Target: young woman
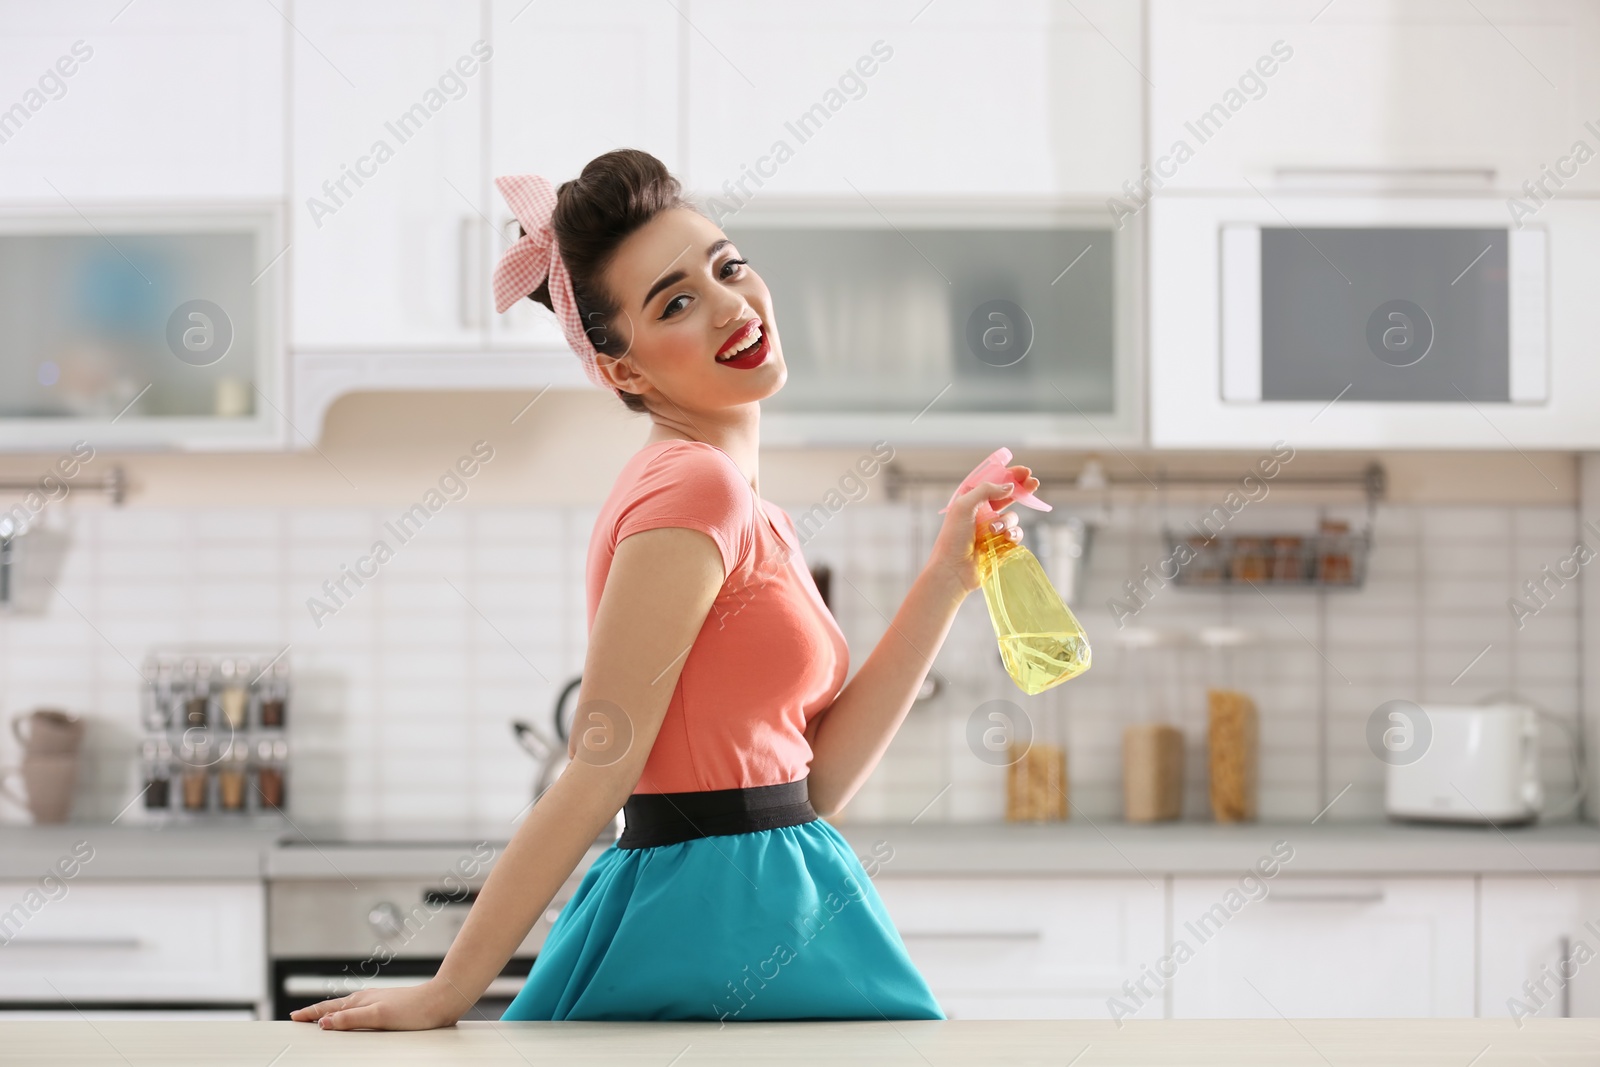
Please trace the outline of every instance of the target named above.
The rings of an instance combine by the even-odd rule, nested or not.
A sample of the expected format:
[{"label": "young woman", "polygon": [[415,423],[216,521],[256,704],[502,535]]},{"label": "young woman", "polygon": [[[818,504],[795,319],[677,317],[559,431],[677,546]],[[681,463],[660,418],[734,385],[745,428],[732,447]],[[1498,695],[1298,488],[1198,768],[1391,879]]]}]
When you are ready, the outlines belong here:
[{"label": "young woman", "polygon": [[[598,157],[556,192],[537,175],[496,180],[524,228],[494,276],[499,311],[528,296],[553,310],[591,379],[652,420],[646,444],[625,464],[597,519],[587,558],[589,638],[568,766],[517,827],[435,977],[414,987],[361,991],[300,1009],[292,1017],[331,1028],[421,1029],[453,1025],[483,993],[620,807],[627,831],[593,863],[559,917],[505,1020],[790,1019],[942,1019],[943,1013],[911,960],[866,872],[842,836],[819,816],[839,812],[877,765],[913,700],[964,598],[978,586],[974,546],[980,503],[1001,507],[1017,487],[986,482],[954,499],[929,558],[881,640],[846,686],[848,648],[802,562],[796,526],[758,493],[759,403],[782,388],[786,375],[771,293],[719,228],[688,203],[661,162],[640,150],[620,150]],[[1014,513],[991,521],[1019,541]],[[1026,466],[1015,466],[1021,489],[1038,487]]]}]

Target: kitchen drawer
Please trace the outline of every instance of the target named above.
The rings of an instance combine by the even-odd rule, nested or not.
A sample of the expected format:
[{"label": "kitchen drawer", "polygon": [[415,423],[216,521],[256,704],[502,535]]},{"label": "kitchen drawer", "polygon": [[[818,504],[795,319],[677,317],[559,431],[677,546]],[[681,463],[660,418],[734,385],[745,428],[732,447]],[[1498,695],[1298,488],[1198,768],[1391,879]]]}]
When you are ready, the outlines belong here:
[{"label": "kitchen drawer", "polygon": [[[1107,999],[1161,954],[1165,904],[1163,888],[1137,879],[1051,878],[883,878],[875,883],[912,957],[950,1018],[1108,1018]],[[1138,1017],[1161,1017],[1160,998],[1147,1003]]]},{"label": "kitchen drawer", "polygon": [[1172,980],[1172,1013],[1175,1018],[1385,1018],[1471,1017],[1474,1013],[1475,890],[1473,877],[1348,879],[1281,877],[1267,884],[1267,896],[1255,900],[1241,892],[1239,879],[1175,878],[1173,886],[1172,934],[1176,951],[1181,940],[1193,954],[1180,963]]},{"label": "kitchen drawer", "polygon": [[0,882],[0,952],[5,962],[0,969],[0,1002],[66,1000],[81,1003],[115,1001],[208,1003],[254,1003],[264,995],[265,974],[264,897],[260,882],[133,882],[59,883],[53,897],[36,882]]}]

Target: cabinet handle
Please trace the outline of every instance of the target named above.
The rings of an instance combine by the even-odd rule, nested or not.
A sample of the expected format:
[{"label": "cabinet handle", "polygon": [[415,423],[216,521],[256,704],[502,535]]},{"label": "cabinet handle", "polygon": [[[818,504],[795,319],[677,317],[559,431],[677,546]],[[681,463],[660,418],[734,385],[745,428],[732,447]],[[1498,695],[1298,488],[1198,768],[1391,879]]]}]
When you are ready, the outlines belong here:
[{"label": "cabinet handle", "polygon": [[1559,953],[1556,970],[1557,977],[1561,977],[1560,1018],[1571,1018],[1570,987],[1570,979],[1566,978],[1562,972],[1561,965],[1571,958],[1571,942],[1569,936],[1562,936],[1559,943]]},{"label": "cabinet handle", "polygon": [[1330,181],[1351,184],[1389,179],[1413,183],[1444,180],[1457,184],[1468,184],[1474,187],[1493,188],[1498,172],[1494,167],[1450,167],[1380,166],[1349,167],[1333,166],[1281,166],[1274,169],[1274,181],[1287,184]]},{"label": "cabinet handle", "polygon": [[484,300],[482,222],[474,216],[465,216],[460,219],[458,228],[459,280],[459,317],[462,328],[468,330],[482,329]]},{"label": "cabinet handle", "polygon": [[55,949],[138,949],[143,947],[143,941],[135,937],[119,938],[63,938],[45,937],[29,938],[17,937],[4,942],[5,947],[21,947]]},{"label": "cabinet handle", "polygon": [[1263,899],[1283,903],[1337,903],[1356,904],[1379,903],[1384,902],[1385,896],[1383,890],[1340,892],[1335,891],[1294,894],[1286,894],[1281,891],[1269,894]]},{"label": "cabinet handle", "polygon": [[902,940],[964,940],[1040,941],[1044,935],[1039,931],[901,931]]}]

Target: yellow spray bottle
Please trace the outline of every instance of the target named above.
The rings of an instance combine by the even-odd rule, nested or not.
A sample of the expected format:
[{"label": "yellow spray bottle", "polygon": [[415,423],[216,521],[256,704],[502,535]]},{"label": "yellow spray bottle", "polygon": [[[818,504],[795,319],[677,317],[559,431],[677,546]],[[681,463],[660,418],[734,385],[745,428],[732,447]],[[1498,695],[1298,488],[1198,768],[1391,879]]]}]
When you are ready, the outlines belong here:
[{"label": "yellow spray bottle", "polygon": [[[998,513],[986,501],[979,506],[976,546],[979,577],[1006,671],[1026,694],[1035,695],[1085,672],[1091,665],[1091,650],[1084,630],[1051,583],[1036,557],[1025,547],[1011,541],[1005,532],[990,531],[989,524]],[[1044,512],[1052,508],[1021,488],[1017,477],[1009,468],[1013,453],[1001,447],[976,467],[958,487],[951,500],[985,481],[1019,486],[1013,501]]]}]

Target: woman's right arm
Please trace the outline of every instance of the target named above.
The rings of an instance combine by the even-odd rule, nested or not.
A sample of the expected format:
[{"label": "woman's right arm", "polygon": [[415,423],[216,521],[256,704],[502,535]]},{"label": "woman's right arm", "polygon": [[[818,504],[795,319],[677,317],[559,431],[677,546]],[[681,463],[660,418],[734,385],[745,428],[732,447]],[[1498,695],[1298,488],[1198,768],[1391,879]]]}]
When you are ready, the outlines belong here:
[{"label": "woman's right arm", "polygon": [[290,1018],[336,1029],[414,1030],[453,1025],[486,990],[638,782],[690,648],[703,625],[724,580],[723,563],[715,542],[706,533],[682,527],[663,527],[632,534],[619,541],[590,635],[572,735],[579,739],[574,759],[533,807],[494,866],[434,979],[413,987],[362,991],[299,1009]]}]

